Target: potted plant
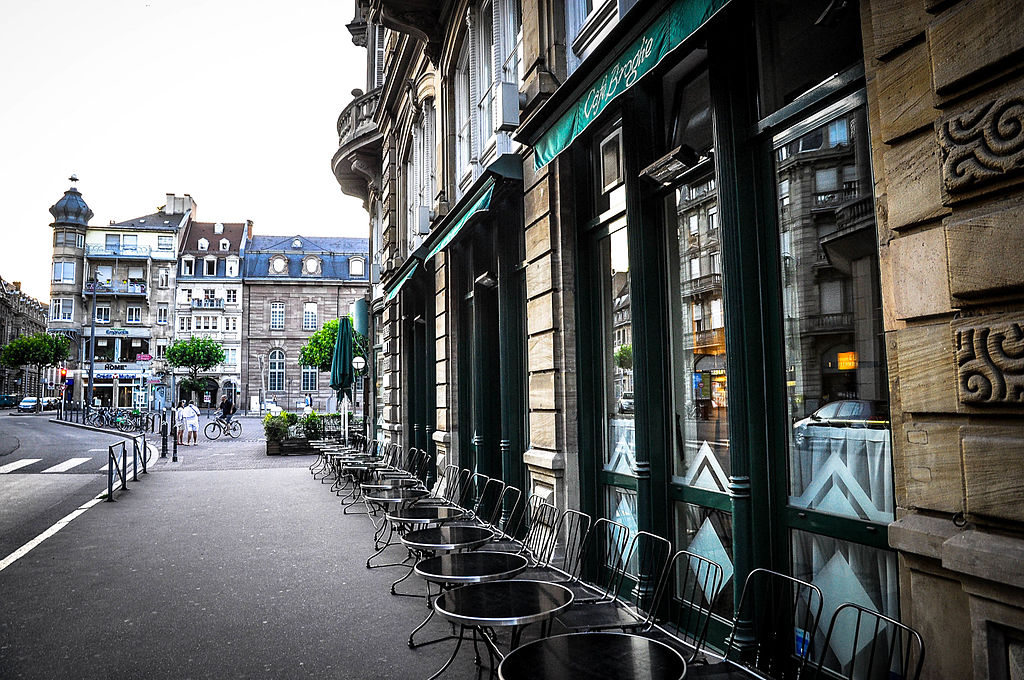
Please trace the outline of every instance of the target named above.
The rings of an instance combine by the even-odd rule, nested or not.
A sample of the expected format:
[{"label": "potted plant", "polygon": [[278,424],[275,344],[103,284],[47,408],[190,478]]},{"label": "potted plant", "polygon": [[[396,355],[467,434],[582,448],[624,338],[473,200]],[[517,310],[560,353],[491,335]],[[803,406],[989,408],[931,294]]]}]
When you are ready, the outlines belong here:
[{"label": "potted plant", "polygon": [[267,455],[280,455],[282,452],[282,444],[288,433],[288,421],[285,414],[274,416],[276,415],[268,414],[263,418],[263,424],[267,442]]}]

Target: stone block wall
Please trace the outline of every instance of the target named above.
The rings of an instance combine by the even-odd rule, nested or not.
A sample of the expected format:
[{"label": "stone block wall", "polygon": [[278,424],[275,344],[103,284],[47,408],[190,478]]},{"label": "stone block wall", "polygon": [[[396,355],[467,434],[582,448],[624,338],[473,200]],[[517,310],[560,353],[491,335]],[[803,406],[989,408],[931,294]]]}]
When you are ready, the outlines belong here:
[{"label": "stone block wall", "polygon": [[1018,678],[1024,663],[1024,401],[1024,11],[1011,0],[871,0],[863,4],[863,29],[875,176],[887,348],[889,355],[898,518],[890,530],[890,543],[901,555],[901,597],[904,620],[922,631],[928,653],[924,678]]}]

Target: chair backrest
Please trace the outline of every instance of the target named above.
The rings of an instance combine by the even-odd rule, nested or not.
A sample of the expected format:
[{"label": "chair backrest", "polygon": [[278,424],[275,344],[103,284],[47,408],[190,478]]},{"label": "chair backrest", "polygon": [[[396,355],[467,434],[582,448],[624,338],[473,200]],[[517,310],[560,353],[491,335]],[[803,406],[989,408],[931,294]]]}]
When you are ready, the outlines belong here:
[{"label": "chair backrest", "polygon": [[[671,542],[660,536],[644,531],[639,531],[633,537],[628,548],[624,573],[619,576],[618,595],[620,601],[629,603],[644,620],[644,625],[650,625],[655,617],[661,597],[665,591],[665,582],[668,577],[668,569],[673,553]],[[634,582],[631,587],[628,582]]]},{"label": "chair backrest", "polygon": [[630,529],[624,525],[606,518],[598,518],[585,538],[581,558],[581,569],[587,569],[591,571],[588,581],[596,587],[600,594],[601,599],[613,599],[617,591],[617,586],[626,567],[626,558],[630,540]]},{"label": "chair backrest", "polygon": [[566,509],[559,519],[558,528],[554,533],[550,548],[542,560],[545,566],[561,571],[568,576],[570,580],[578,579],[581,571],[581,559],[584,542],[590,530],[592,519],[588,514],[576,510]]},{"label": "chair backrest", "polygon": [[472,473],[469,469],[463,469],[457,468],[446,485],[444,498],[448,503],[461,506],[464,496],[468,493],[469,485],[469,480]]},{"label": "chair backrest", "polygon": [[559,512],[555,506],[539,497],[541,501],[531,508],[527,532],[522,541],[522,548],[519,552],[529,559],[536,566],[553,539],[553,534],[557,533],[557,525],[559,517]]},{"label": "chair backrest", "polygon": [[498,514],[496,520],[492,523],[492,527],[496,528],[502,537],[510,537],[509,530],[518,515],[521,520],[522,514],[522,510],[520,504],[522,497],[522,491],[517,487],[509,485],[505,487],[498,504]]},{"label": "chair backrest", "polygon": [[431,468],[431,458],[427,450],[421,449],[419,458],[417,464],[413,473],[415,477],[425,484],[427,481]]},{"label": "chair backrest", "polygon": [[490,477],[482,473],[474,472],[470,476],[459,502],[459,506],[473,514],[477,503]]},{"label": "chair backrest", "polygon": [[723,567],[714,561],[690,551],[680,550],[673,555],[663,587],[665,592],[660,595],[661,600],[671,592],[678,601],[672,634],[692,650],[687,663],[694,661],[703,650],[713,609],[723,586]]},{"label": "chair backrest", "polygon": [[497,478],[488,478],[478,496],[473,509],[473,515],[480,521],[489,526],[494,526],[495,518],[501,516],[501,507],[500,503],[505,487],[504,481]]},{"label": "chair backrest", "polygon": [[[759,568],[749,572],[742,590],[725,648],[726,658],[758,673],[780,680],[799,677],[807,665],[813,645],[814,634],[819,624],[823,603],[821,591],[816,585],[767,569]],[[744,644],[737,643],[737,638],[752,641]]]},{"label": "chair backrest", "polygon": [[854,603],[844,603],[837,608],[832,617],[814,669],[814,677],[831,678],[840,677],[850,680],[887,680],[894,677],[903,680],[918,680],[922,669],[924,656],[923,640],[917,631],[883,614]]}]

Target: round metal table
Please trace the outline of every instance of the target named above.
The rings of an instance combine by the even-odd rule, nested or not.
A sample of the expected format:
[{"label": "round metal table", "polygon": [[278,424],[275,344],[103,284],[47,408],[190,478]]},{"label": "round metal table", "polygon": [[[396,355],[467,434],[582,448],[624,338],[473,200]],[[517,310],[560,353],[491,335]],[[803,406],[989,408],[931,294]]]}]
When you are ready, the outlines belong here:
[{"label": "round metal table", "polygon": [[453,527],[442,526],[410,531],[401,537],[403,544],[412,549],[424,552],[450,552],[475,548],[485,544],[493,538],[495,534],[493,530],[480,527]]},{"label": "round metal table", "polygon": [[427,490],[423,489],[407,488],[385,488],[383,489],[368,489],[364,495],[368,502],[384,505],[401,505],[410,503],[429,494]]},{"label": "round metal table", "polygon": [[388,520],[397,524],[412,525],[422,525],[439,524],[460,519],[466,516],[467,511],[461,508],[445,506],[424,506],[414,505],[409,507],[401,508],[387,515]]},{"label": "round metal table", "polygon": [[481,638],[493,664],[503,657],[493,637],[493,627],[512,627],[510,647],[514,651],[518,645],[523,626],[539,622],[544,624],[541,635],[545,636],[547,625],[553,617],[570,606],[573,600],[572,590],[558,584],[531,580],[501,580],[469,584],[440,594],[434,601],[434,609],[441,615],[453,623],[460,625],[460,631],[455,649],[446,663],[429,680],[433,680],[442,674],[454,660],[465,637],[466,628],[471,629],[474,642]]},{"label": "round metal table", "polygon": [[530,642],[509,653],[499,666],[498,675],[501,680],[562,680],[566,678],[577,680],[626,680],[636,678],[655,680],[680,680],[686,676],[686,663],[681,654],[662,642],[631,634],[610,632],[590,632],[555,636]]}]

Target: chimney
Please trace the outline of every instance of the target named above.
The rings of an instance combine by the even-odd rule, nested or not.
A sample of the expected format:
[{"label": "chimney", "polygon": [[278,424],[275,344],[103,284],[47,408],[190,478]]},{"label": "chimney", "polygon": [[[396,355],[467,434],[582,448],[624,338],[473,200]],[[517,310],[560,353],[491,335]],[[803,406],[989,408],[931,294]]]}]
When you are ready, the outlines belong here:
[{"label": "chimney", "polygon": [[164,211],[163,212],[168,215],[172,215],[175,214],[174,207],[175,195],[172,193],[167,193],[166,196]]}]

